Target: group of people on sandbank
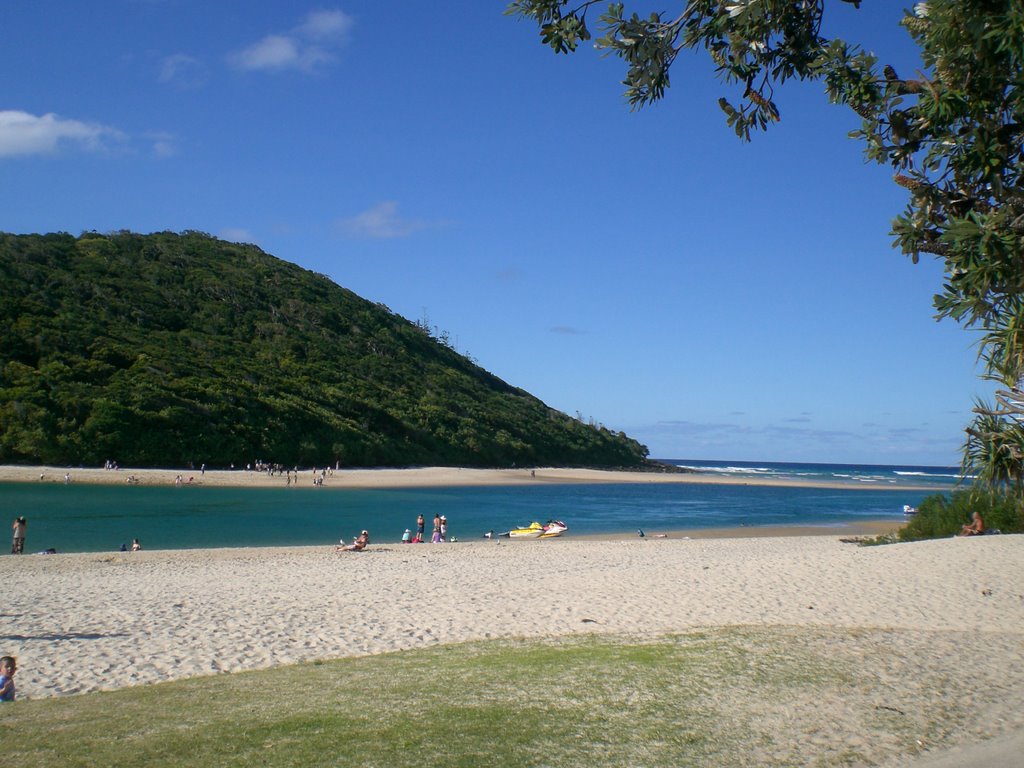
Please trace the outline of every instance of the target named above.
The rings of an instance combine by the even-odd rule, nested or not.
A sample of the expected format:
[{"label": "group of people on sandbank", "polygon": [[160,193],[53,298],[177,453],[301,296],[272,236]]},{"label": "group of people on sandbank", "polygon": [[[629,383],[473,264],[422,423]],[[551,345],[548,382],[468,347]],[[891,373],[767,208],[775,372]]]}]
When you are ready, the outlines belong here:
[{"label": "group of people on sandbank", "polygon": [[[449,541],[455,541],[454,537],[449,539],[448,532],[448,521],[446,516],[438,513],[433,517],[433,529],[430,541],[433,543],[441,543]],[[402,537],[402,543],[406,544],[415,543],[424,543],[425,525],[425,517],[421,514],[417,516],[416,527],[416,532],[414,536],[409,528],[405,530]]]},{"label": "group of people on sandbank", "polygon": [[[447,516],[436,513],[433,522],[433,531],[430,539],[431,543],[440,543],[458,540],[454,537],[449,537]],[[421,514],[417,516],[415,535],[409,528],[405,529],[401,539],[402,544],[424,543],[425,525],[425,517]],[[369,543],[370,538],[367,530],[363,530],[359,536],[350,544],[346,544],[343,538],[335,548],[335,552],[350,551],[363,551]]]}]

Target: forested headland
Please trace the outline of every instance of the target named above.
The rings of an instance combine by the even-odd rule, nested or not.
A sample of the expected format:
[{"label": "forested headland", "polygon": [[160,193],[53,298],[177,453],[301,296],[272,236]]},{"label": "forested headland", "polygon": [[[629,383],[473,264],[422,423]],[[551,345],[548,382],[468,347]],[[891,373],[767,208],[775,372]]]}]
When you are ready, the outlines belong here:
[{"label": "forested headland", "polygon": [[647,448],[625,435],[571,417],[487,372],[422,327],[333,283],[330,279],[264,253],[258,247],[225,242],[201,233],[0,235],[0,463],[100,465],[110,458],[125,466],[238,465],[257,460],[288,465],[397,466],[430,465],[507,467],[536,465],[634,467],[646,464]]}]

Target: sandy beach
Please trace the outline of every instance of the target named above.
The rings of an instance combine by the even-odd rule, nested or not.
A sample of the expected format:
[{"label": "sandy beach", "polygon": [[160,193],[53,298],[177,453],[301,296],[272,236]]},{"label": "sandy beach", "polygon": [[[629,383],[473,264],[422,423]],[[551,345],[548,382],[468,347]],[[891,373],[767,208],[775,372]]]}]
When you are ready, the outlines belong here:
[{"label": "sandy beach", "polygon": [[[364,553],[335,553],[332,548],[236,549],[0,557],[0,574],[7,598],[0,614],[0,651],[19,657],[18,692],[24,698],[49,697],[321,659],[390,652],[487,638],[544,638],[595,632],[639,637],[727,626],[787,628],[798,642],[827,643],[890,675],[891,705],[903,711],[945,705],[946,697],[967,695],[978,716],[951,744],[1010,734],[1024,725],[1024,537],[1007,535],[861,548],[832,536],[605,541],[483,542],[433,545],[372,544]],[[838,706],[822,716],[841,719],[845,712]],[[945,680],[934,689],[919,683],[932,678]],[[552,596],[526,602],[522,595]]]},{"label": "sandy beach", "polygon": [[[948,765],[995,764],[970,761],[976,747],[1015,754],[1024,734],[1024,536],[996,536],[871,547],[843,542],[852,533],[879,533],[894,526],[890,521],[860,530],[790,529],[701,531],[691,539],[676,531],[669,538],[571,537],[540,542],[499,540],[437,545],[374,544],[364,553],[336,553],[328,547],[193,550],[0,557],[0,577],[8,595],[0,612],[0,653],[17,656],[19,698],[44,698],[326,659],[385,653],[474,640],[560,638],[586,633],[639,638],[733,626],[765,633],[767,642],[808,649],[864,672],[861,686],[800,716],[820,719],[822,739],[859,732],[865,710],[950,716],[950,729],[938,743],[859,745],[861,752],[875,750],[877,765],[917,765],[908,754],[955,760]],[[350,489],[545,483],[750,482],[717,476],[547,469],[489,470],[428,468],[407,470],[340,470],[326,484]],[[0,482],[60,482],[120,484],[133,475],[140,483],[171,484],[179,473],[207,486],[277,487],[282,480],[254,472],[0,467]]]},{"label": "sandy beach", "polygon": [[[663,472],[570,468],[484,469],[449,467],[424,467],[416,468],[339,469],[329,471],[324,483],[325,487],[364,489],[535,485],[554,484],[633,483],[680,483],[790,487],[806,487],[878,490],[935,490],[930,486],[920,486],[910,482],[883,485],[857,484],[803,479],[737,476],[692,472]],[[175,484],[180,476],[183,484],[217,487],[281,487],[286,482],[282,476],[242,469],[118,469],[0,465],[0,482],[105,484],[113,485],[131,482],[143,485],[167,486]],[[304,485],[311,484],[315,474],[311,468],[298,472],[298,482]]]}]

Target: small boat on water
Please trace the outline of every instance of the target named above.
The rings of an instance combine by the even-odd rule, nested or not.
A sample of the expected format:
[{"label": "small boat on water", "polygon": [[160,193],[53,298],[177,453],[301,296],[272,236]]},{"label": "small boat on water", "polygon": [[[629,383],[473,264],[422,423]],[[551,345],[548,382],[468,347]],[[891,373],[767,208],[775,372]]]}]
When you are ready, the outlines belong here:
[{"label": "small boat on water", "polygon": [[903,505],[903,514],[908,517],[916,515],[918,511],[915,507],[908,505]]},{"label": "small boat on water", "polygon": [[514,539],[528,539],[551,538],[559,536],[567,530],[567,525],[561,521],[550,520],[546,524],[542,525],[538,522],[534,521],[530,525],[513,529],[502,535]]}]

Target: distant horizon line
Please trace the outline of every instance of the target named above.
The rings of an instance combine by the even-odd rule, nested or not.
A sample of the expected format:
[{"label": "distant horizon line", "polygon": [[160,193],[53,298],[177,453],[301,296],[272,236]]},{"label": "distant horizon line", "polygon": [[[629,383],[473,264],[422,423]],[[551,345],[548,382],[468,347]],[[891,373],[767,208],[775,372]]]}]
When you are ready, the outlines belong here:
[{"label": "distant horizon line", "polygon": [[652,461],[674,464],[684,462],[690,464],[706,463],[750,465],[823,466],[850,467],[921,468],[952,470],[959,472],[962,467],[958,464],[887,463],[866,462],[862,463],[855,462],[817,461],[793,461],[733,459],[689,458],[652,457]]}]

